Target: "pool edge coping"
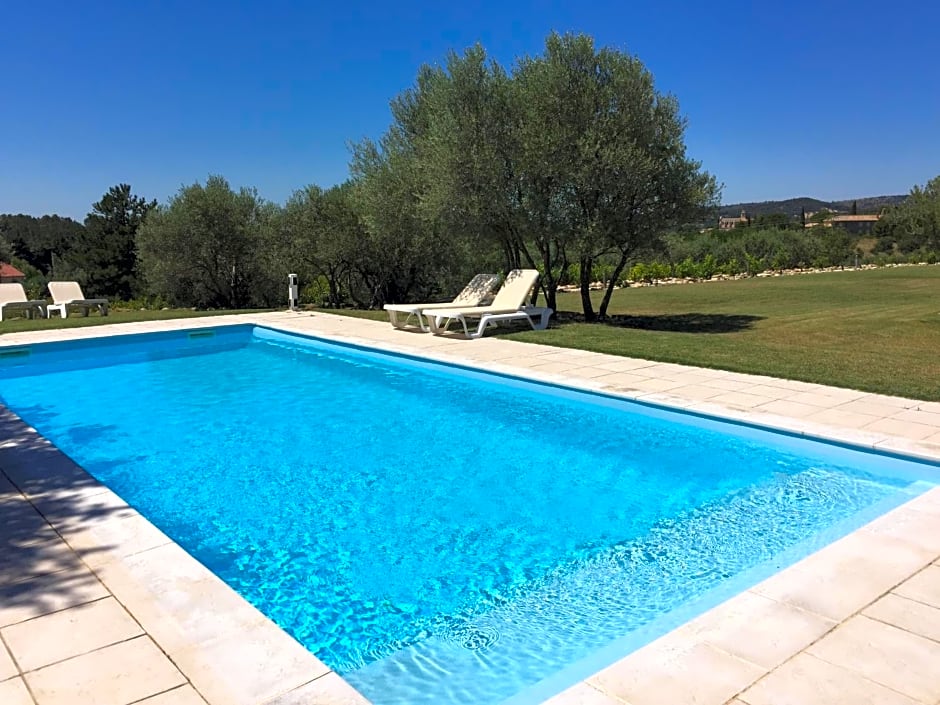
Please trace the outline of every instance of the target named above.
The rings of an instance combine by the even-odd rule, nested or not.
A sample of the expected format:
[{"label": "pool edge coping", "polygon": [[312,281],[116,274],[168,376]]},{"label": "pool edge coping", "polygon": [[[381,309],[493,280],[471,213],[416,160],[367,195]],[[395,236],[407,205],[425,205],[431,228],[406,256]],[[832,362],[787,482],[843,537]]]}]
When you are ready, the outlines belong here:
[{"label": "pool edge coping", "polygon": [[[205,328],[244,324],[251,324],[273,329],[288,334],[296,334],[317,339],[369,349],[379,353],[401,354],[411,358],[437,363],[456,364],[476,371],[495,372],[528,381],[545,382],[569,389],[591,393],[600,393],[606,396],[634,401],[657,408],[695,414],[718,420],[776,432],[846,445],[866,451],[873,451],[894,456],[909,457],[935,463],[940,462],[940,453],[929,446],[887,434],[876,440],[871,435],[851,432],[833,435],[830,431],[836,430],[821,424],[807,425],[797,419],[789,418],[790,424],[786,424],[788,417],[782,416],[771,418],[763,417],[761,422],[755,422],[751,412],[693,402],[677,406],[669,403],[668,395],[644,394],[627,394],[607,389],[589,379],[578,379],[550,373],[536,371],[523,367],[514,367],[510,364],[500,363],[490,363],[481,367],[481,361],[459,355],[450,359],[445,355],[427,354],[429,350],[411,346],[403,346],[396,341],[391,350],[381,346],[381,342],[372,341],[370,346],[368,339],[327,331],[320,331],[316,333],[298,332],[289,322],[303,321],[294,314],[270,314],[244,314],[215,318],[210,321],[203,319],[174,319],[169,321],[147,322],[143,327],[132,324],[121,324],[90,328],[62,329],[29,333],[15,334],[16,340],[10,347],[31,343],[50,342],[48,334],[59,340],[113,337],[114,333],[119,330],[119,335],[131,335],[138,333]],[[705,623],[714,618],[714,614],[734,608],[734,603],[753,599],[755,594],[765,598],[769,588],[764,585],[780,579],[793,582],[793,569],[806,563],[838,563],[840,551],[844,555],[845,542],[850,539],[849,544],[860,539],[867,540],[874,545],[877,541],[871,536],[885,535],[905,545],[919,546],[924,532],[924,524],[917,521],[935,522],[940,515],[940,488],[935,488],[883,515],[864,527],[810,555],[805,559],[777,573],[766,581],[747,590],[690,621],[677,629],[630,654],[571,688],[548,700],[554,705],[575,701],[579,689],[587,687],[602,697],[607,697],[604,685],[611,669],[622,671],[629,666],[625,663],[647,658],[644,654],[651,653],[663,648],[662,644],[668,644],[672,654],[677,646],[673,643],[677,634],[688,640],[690,635],[695,633],[695,625]],[[231,593],[225,600],[233,595],[251,611],[253,620],[260,616],[272,628],[271,637],[275,643],[286,639],[290,644],[284,642],[283,657],[289,661],[296,658],[296,648],[300,648],[313,660],[308,662],[311,668],[326,668],[314,655],[304,649],[286,633],[269,620],[193,558],[180,549],[185,556],[207,574],[209,582],[217,581],[219,588]],[[290,696],[295,690],[298,697],[303,697],[303,690],[313,697],[315,690],[315,681],[332,673],[328,668],[327,672],[279,692],[271,698],[260,700],[236,700],[240,702],[275,703],[279,698]],[[140,558],[136,558],[126,566],[124,559],[143,555],[148,551],[135,551],[130,545],[131,552],[125,556],[116,556],[114,564],[131,570]],[[355,702],[364,703],[368,702],[357,693],[346,691],[336,702],[350,703]],[[531,346],[536,344],[502,340],[499,344],[514,346]],[[940,558],[940,548],[934,556],[925,554],[927,566]],[[111,567],[112,578],[106,575],[101,579],[110,590],[106,579],[114,583],[115,566]],[[62,331],[77,331],[80,335],[55,336]],[[212,698],[208,702],[237,702],[233,699]],[[111,502],[121,502],[120,498],[105,487],[106,492],[112,494]],[[224,669],[210,665],[209,673],[221,673]],[[459,346],[474,346],[475,342],[459,341]],[[870,569],[875,571],[884,570],[884,566],[878,566],[876,562]],[[4,471],[6,464],[0,454],[0,471]],[[192,564],[181,567],[184,572],[194,569]],[[798,609],[803,609],[791,604],[792,600],[780,603]],[[766,424],[767,419],[774,422],[782,421],[784,425]],[[917,453],[905,452],[907,447],[914,447]],[[807,429],[814,430],[821,435],[807,434]],[[0,338],[0,348],[7,347],[3,338]],[[334,689],[338,685],[331,679],[330,687]],[[367,320],[370,325],[387,325]],[[703,368],[685,367],[689,371],[698,370]],[[31,338],[28,342],[19,342],[25,337]],[[879,598],[880,593],[872,596],[872,600]],[[134,326],[134,330],[128,331],[128,326]],[[317,313],[318,317],[330,314]],[[734,656],[737,661],[746,660]],[[764,676],[763,672],[754,681]],[[841,622],[834,622],[834,628]],[[704,642],[709,649],[710,642]],[[190,679],[190,673],[183,673]],[[406,353],[401,348],[409,348]],[[199,677],[205,680],[206,674]],[[23,426],[28,429],[25,423],[20,422]],[[324,703],[332,701],[323,699]],[[746,378],[750,375],[739,375]],[[177,545],[167,539],[170,544]]]}]

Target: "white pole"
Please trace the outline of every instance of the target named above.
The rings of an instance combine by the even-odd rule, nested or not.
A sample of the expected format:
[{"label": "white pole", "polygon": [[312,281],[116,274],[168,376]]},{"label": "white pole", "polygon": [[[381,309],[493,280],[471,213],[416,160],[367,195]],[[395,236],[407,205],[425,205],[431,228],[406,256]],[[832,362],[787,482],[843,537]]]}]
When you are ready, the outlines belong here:
[{"label": "white pole", "polygon": [[298,302],[298,293],[297,274],[288,274],[289,281],[288,294],[288,308],[292,311],[296,311]]}]

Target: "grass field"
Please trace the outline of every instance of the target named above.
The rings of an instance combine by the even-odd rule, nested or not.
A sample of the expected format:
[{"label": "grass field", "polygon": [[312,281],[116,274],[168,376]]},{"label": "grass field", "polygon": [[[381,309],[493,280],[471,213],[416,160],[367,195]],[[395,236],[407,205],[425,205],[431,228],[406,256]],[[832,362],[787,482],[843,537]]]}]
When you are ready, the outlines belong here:
[{"label": "grass field", "polygon": [[542,332],[524,331],[508,335],[515,339],[627,356],[787,378],[926,400],[940,400],[940,266],[890,268],[684,285],[625,289],[615,292],[610,311],[614,320],[606,324],[584,324],[571,314],[581,309],[577,295],[559,295],[559,317],[552,329]]},{"label": "grass field", "polygon": [[[614,293],[610,310],[612,321],[600,324],[578,322],[579,294],[558,294],[559,313],[549,330],[503,333],[507,338],[618,355],[787,378],[925,400],[940,400],[940,266],[918,266],[703,283],[692,285],[628,288]],[[345,311],[341,312],[385,321],[386,315],[377,311]]]},{"label": "grass field", "polygon": [[80,314],[72,314],[64,320],[57,315],[49,319],[29,319],[17,317],[0,322],[0,343],[2,343],[2,335],[6,333],[63,328],[80,327],[131,322],[222,315],[255,312],[251,311],[219,310],[215,311],[193,311],[189,309],[154,310],[119,310],[112,309],[105,318],[95,313],[83,318]]}]

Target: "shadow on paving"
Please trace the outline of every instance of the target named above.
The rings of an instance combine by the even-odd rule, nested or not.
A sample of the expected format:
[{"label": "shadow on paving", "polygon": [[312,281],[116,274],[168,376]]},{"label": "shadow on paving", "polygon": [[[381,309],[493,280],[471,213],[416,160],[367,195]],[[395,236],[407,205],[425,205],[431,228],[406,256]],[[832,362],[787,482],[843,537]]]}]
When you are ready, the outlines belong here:
[{"label": "shadow on paving", "polygon": [[[597,321],[594,325],[642,330],[704,334],[714,334],[738,332],[750,329],[757,321],[764,320],[763,316],[749,315],[690,313],[684,314],[638,315],[612,315],[603,320]],[[562,327],[569,323],[585,323],[584,315],[563,312],[552,318],[552,327]]]},{"label": "shadow on paving", "polygon": [[0,405],[0,557],[0,609],[5,623],[13,623],[99,597],[102,587],[94,575],[84,568],[80,559],[112,548],[108,545],[77,552],[70,549],[62,539],[77,535],[102,520],[134,513],[125,504],[115,502],[111,493],[102,494],[103,486],[59,450],[7,409]]}]

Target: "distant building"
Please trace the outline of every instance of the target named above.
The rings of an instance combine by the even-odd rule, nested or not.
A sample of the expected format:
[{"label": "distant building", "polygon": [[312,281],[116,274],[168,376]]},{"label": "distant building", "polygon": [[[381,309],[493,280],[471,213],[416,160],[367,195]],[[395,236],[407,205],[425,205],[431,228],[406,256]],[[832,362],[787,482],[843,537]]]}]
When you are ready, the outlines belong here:
[{"label": "distant building", "polygon": [[22,283],[25,279],[25,274],[10,264],[6,263],[0,263],[0,283]]},{"label": "distant building", "polygon": [[734,228],[741,224],[746,225],[749,223],[749,218],[743,209],[739,217],[728,217],[722,216],[720,217],[718,226],[720,230],[729,230]]},{"label": "distant building", "polygon": [[829,227],[840,226],[850,233],[856,235],[862,235],[870,233],[873,226],[882,216],[875,214],[871,215],[835,215],[827,219],[821,223],[806,223],[805,227],[812,227],[818,225],[825,227]]}]

